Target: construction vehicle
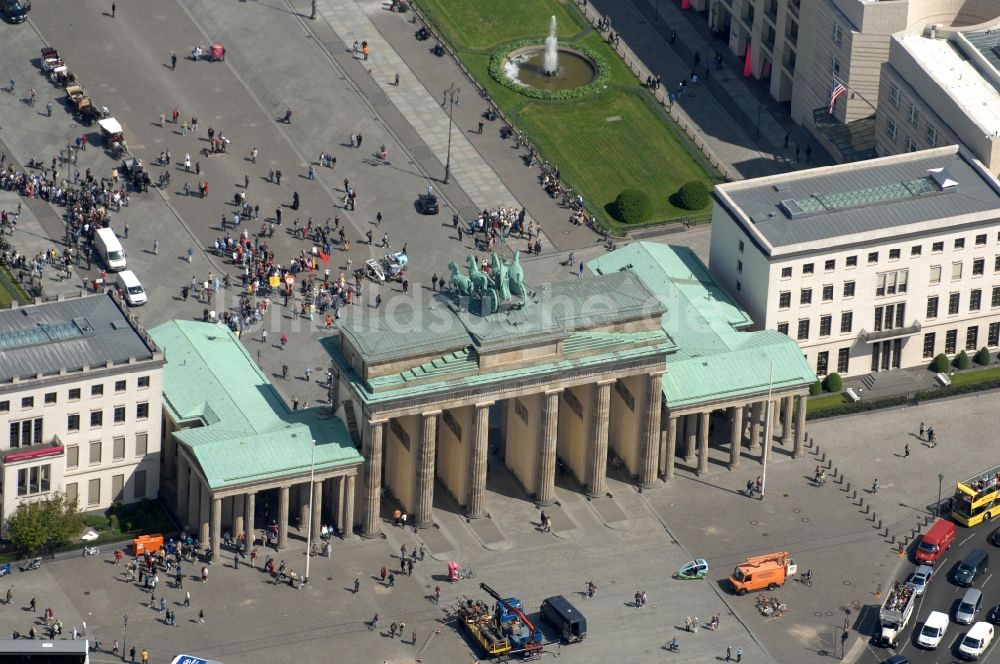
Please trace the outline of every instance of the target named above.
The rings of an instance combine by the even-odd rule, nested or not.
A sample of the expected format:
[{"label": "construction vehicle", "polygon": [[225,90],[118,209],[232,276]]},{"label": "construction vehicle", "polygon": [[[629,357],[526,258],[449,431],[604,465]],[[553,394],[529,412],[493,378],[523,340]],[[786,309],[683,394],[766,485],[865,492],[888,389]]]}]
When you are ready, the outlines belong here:
[{"label": "construction vehicle", "polygon": [[794,575],[797,570],[797,565],[789,556],[789,552],[778,552],[749,558],[735,567],[734,574],[729,577],[729,583],[733,591],[739,595],[743,595],[750,591],[758,590],[766,588],[770,590],[783,585],[789,576]]},{"label": "construction vehicle", "polygon": [[464,598],[455,608],[455,613],[472,638],[481,646],[488,656],[507,660],[512,656],[527,660],[540,656],[543,650],[542,635],[523,612],[520,600],[513,598],[504,598],[485,583],[481,583],[479,588],[498,601],[492,610],[485,602]]},{"label": "construction vehicle", "polygon": [[888,647],[896,647],[900,636],[913,615],[917,597],[912,588],[905,584],[896,582],[888,594],[879,612],[880,630],[878,638],[879,644]]}]

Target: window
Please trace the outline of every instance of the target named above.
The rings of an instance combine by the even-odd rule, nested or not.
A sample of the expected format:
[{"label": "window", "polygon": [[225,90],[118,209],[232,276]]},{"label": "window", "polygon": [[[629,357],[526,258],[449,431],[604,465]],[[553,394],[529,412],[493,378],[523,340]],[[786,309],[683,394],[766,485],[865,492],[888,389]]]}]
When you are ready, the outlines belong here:
[{"label": "window", "polygon": [[943,252],[944,244],[943,240],[941,241],[932,243],[932,252],[936,253]]},{"label": "window", "polygon": [[67,430],[72,432],[73,431],[79,431],[80,427],[80,418],[79,414],[76,413],[67,415]]},{"label": "window", "polygon": [[114,383],[114,388],[116,393],[118,393],[126,391],[126,380],[119,380]]},{"label": "window", "polygon": [[951,276],[952,281],[960,280],[962,277],[962,265],[963,265],[961,261],[957,261],[952,263],[952,267]]},{"label": "window", "polygon": [[57,403],[57,394],[58,393],[54,392],[44,394],[44,402],[46,405],[53,404]]},{"label": "window", "polygon": [[987,243],[987,234],[980,234],[975,236],[975,246],[985,246]]},{"label": "window", "polygon": [[100,478],[90,479],[88,486],[88,506],[94,506],[100,504]]},{"label": "window", "polygon": [[908,135],[905,142],[906,144],[906,152],[916,152],[918,149],[917,143],[910,137]]},{"label": "window", "polygon": [[9,444],[10,448],[17,448],[23,446],[30,446],[42,443],[43,421],[41,417],[9,422]]},{"label": "window", "polygon": [[831,72],[835,75],[839,75],[840,71],[840,65],[839,60],[835,57],[831,57],[831,62],[830,64],[831,68]]},{"label": "window", "polygon": [[0,413],[8,413],[10,410],[10,400],[5,400],[0,402]]},{"label": "window", "polygon": [[133,476],[133,500],[140,500],[146,498],[147,475],[146,470],[136,470]]},{"label": "window", "polygon": [[113,440],[113,460],[119,460],[124,459],[125,455],[125,437],[115,437]]},{"label": "window", "polygon": [[820,328],[819,335],[822,337],[826,336],[830,336],[832,331],[832,315],[827,314],[820,317]]},{"label": "window", "polygon": [[[792,278],[792,269],[789,265],[789,267],[783,267],[781,270],[781,278]],[[1000,258],[1000,256],[997,257]]]},{"label": "window", "polygon": [[970,312],[979,311],[981,307],[982,293],[982,289],[974,289],[970,292],[969,309]]},{"label": "window", "polygon": [[898,293],[905,293],[907,289],[908,270],[904,270],[906,269],[876,274],[876,296],[891,295]]},{"label": "window", "polygon": [[926,141],[931,148],[936,147],[937,136],[937,132],[936,128],[932,124],[928,124],[926,129],[925,136]]},{"label": "window", "polygon": [[991,303],[991,307],[1000,307],[1000,286],[994,286],[992,290]]},{"label": "window", "polygon": [[960,294],[957,292],[953,292],[949,294],[949,315],[955,315],[959,313],[960,301]]},{"label": "window", "polygon": [[923,341],[923,358],[931,358],[934,356],[935,340],[935,333],[925,333]]},{"label": "window", "polygon": [[839,24],[835,23],[833,27],[833,31],[832,38],[835,43],[839,46],[843,44],[843,29]]},{"label": "window", "polygon": [[121,501],[123,497],[124,481],[124,475],[122,474],[112,475],[112,501]]},{"label": "window", "polygon": [[99,440],[90,442],[89,459],[89,464],[92,465],[100,464],[102,455],[101,450],[102,444]]},{"label": "window", "polygon": [[901,103],[901,96],[899,87],[894,83],[890,85],[890,92],[889,90],[890,101],[894,107],[898,109]]},{"label": "window", "polygon": [[[884,313],[884,307],[876,307],[874,315],[874,332],[882,331],[883,327]],[[891,329],[891,325],[887,326]]]},{"label": "window", "polygon": [[138,457],[143,457],[147,452],[147,448],[148,434],[144,432],[136,434],[136,444],[135,455]]},{"label": "window", "polygon": [[34,397],[24,397],[21,401],[21,409],[29,409],[34,407]]},{"label": "window", "polygon": [[887,122],[886,129],[886,134],[892,141],[896,140],[898,131],[898,127],[896,121],[890,118]]},{"label": "window", "polygon": [[[139,389],[147,389],[150,385],[150,380],[149,376],[140,376],[137,381],[137,385]],[[742,249],[742,240],[741,242],[741,251]]]},{"label": "window", "polygon": [[741,291],[742,290],[742,286],[741,281],[737,280],[736,283],[736,288],[737,292]]},{"label": "window", "polygon": [[830,259],[825,261],[824,266],[824,270],[829,272],[835,270],[836,263],[836,259]]},{"label": "window", "polygon": [[964,238],[956,238],[954,241],[954,249],[964,249],[965,245],[965,243]]},{"label": "window", "polygon": [[828,351],[822,351],[817,354],[817,369],[816,373],[821,376],[826,375],[828,371],[829,353]]},{"label": "window", "polygon": [[790,291],[784,291],[779,293],[779,308],[784,309],[789,308],[791,300],[791,295]]},{"label": "window", "polygon": [[102,426],[103,422],[103,414],[101,410],[95,410],[90,412],[90,426],[94,428]]},{"label": "window", "polygon": [[926,318],[931,319],[938,317],[939,297],[937,296],[929,296],[927,300]]},{"label": "window", "polygon": [[822,298],[824,302],[832,301],[834,297],[834,288],[832,284],[830,285],[824,285],[822,289]]},{"label": "window", "polygon": [[803,288],[800,292],[800,305],[806,305],[811,304],[812,292],[812,288]]},{"label": "window", "polygon": [[[739,252],[743,253],[745,246],[745,244],[743,240],[739,240],[738,249],[739,247]],[[147,378],[146,376],[147,380],[148,382],[148,376]]]},{"label": "window", "polygon": [[957,330],[950,330],[946,332],[945,349],[945,354],[953,354],[956,352],[957,340]]},{"label": "window", "polygon": [[68,391],[68,397],[69,401],[78,401],[81,397],[81,392],[80,388],[73,388]]},{"label": "window", "polygon": [[907,118],[909,123],[913,126],[917,125],[919,118],[919,112],[916,106],[911,102],[909,105]]},{"label": "window", "polygon": [[125,406],[114,406],[114,424],[124,423],[126,420]]},{"label": "window", "polygon": [[846,265],[849,269],[857,266],[857,256],[848,256],[845,260]]},{"label": "window", "polygon": [[873,264],[878,262],[878,252],[869,252],[868,256],[867,261],[869,264]]},{"label": "window", "polygon": [[798,323],[798,330],[797,339],[801,341],[807,340],[809,336],[809,331],[810,323],[809,319],[800,319]]},{"label": "window", "polygon": [[841,317],[841,325],[840,329],[841,333],[849,333],[852,331],[853,321],[853,314],[852,310],[847,312],[842,312]]},{"label": "window", "polygon": [[68,504],[73,505],[77,505],[78,495],[78,483],[73,482],[66,485],[65,490],[65,496]]},{"label": "window", "polygon": [[966,343],[966,351],[975,351],[978,347],[978,326],[971,326],[967,328]]},{"label": "window", "polygon": [[803,274],[805,275],[814,274],[814,263],[808,263],[803,265],[802,270]]},{"label": "window", "polygon": [[742,273],[743,268],[743,264],[741,260],[737,260],[737,269],[738,273]]},{"label": "window", "polygon": [[922,252],[922,246],[920,245],[915,245],[911,247],[911,257],[920,256]]},{"label": "window", "polygon": [[838,350],[837,372],[845,375],[848,371],[849,367],[850,348],[842,348]]},{"label": "window", "polygon": [[901,250],[897,248],[895,249],[889,249],[889,260],[898,260],[901,256]]},{"label": "window", "polygon": [[786,321],[781,323],[778,323],[777,327],[777,331],[787,336],[789,331],[789,325]]},{"label": "window", "polygon": [[104,392],[104,388],[103,384],[96,384],[91,387],[91,396],[94,397],[98,396],[102,396]]},{"label": "window", "polygon": [[20,496],[37,494],[50,491],[51,477],[51,464],[45,465],[19,469],[17,482],[18,486],[17,494]]},{"label": "window", "polygon": [[985,269],[985,258],[978,258],[973,260],[973,265],[972,272],[973,276],[983,276]]},{"label": "window", "polygon": [[941,281],[942,270],[942,266],[938,265],[934,265],[930,267],[929,276],[930,274],[929,284],[939,284]]},{"label": "window", "polygon": [[66,447],[66,460],[67,468],[76,468],[79,464],[79,446],[76,445]]},{"label": "window", "polygon": [[136,404],[136,418],[140,420],[147,419],[149,415],[149,406],[148,402],[141,402]]},{"label": "window", "polygon": [[855,281],[848,281],[844,283],[843,290],[843,296],[846,298],[854,296],[855,292]]},{"label": "window", "polygon": [[988,332],[988,337],[987,346],[994,347],[1000,345],[1000,322],[994,322],[989,325]]},{"label": "window", "polygon": [[1000,272],[1000,255],[996,255],[995,257],[994,264],[994,272]]}]

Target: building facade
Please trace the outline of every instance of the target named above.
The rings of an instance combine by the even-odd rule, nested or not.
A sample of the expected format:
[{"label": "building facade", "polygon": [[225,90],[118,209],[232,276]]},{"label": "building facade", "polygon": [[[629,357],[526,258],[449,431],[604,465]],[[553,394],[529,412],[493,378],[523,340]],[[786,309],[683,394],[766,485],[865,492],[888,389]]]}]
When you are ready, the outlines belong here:
[{"label": "building facade", "polygon": [[795,338],[818,376],[834,372],[851,375],[927,364],[933,356],[1000,346],[1000,185],[982,164],[958,146],[954,146],[722,185],[716,188],[710,258],[710,270],[750,314],[758,328],[777,330]]},{"label": "building facade", "polygon": [[14,308],[0,312],[0,430],[6,435],[0,447],[0,470],[3,480],[1,516],[6,519],[22,502],[43,499],[59,491],[85,511],[105,509],[115,502],[129,503],[158,497],[160,469],[160,421],[163,355],[114,295],[100,295]]},{"label": "building facade", "polygon": [[962,144],[996,176],[1000,171],[1000,60],[996,49],[1000,48],[1000,20],[995,19],[985,24],[963,29],[925,28],[892,36],[888,61],[883,67],[879,91],[879,111],[876,116],[876,150],[882,155],[903,153],[945,145]]}]

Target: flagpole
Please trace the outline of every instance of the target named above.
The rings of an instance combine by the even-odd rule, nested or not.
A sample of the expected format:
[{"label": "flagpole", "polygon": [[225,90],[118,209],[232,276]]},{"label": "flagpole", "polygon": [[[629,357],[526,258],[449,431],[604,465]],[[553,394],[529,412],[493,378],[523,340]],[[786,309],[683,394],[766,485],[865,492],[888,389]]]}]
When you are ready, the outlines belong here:
[{"label": "flagpole", "polygon": [[772,408],[773,370],[773,362],[771,362],[769,372],[769,378],[768,395],[765,410],[765,441],[762,449],[763,465],[762,478],[760,492],[760,500],[764,500],[767,476],[767,460],[772,442],[772,423],[773,419]]},{"label": "flagpole", "polygon": [[860,98],[874,110],[877,110],[877,107],[861,94],[851,87],[845,81],[835,74],[834,73],[833,79],[837,82],[844,86],[845,89],[853,95],[855,95]]}]

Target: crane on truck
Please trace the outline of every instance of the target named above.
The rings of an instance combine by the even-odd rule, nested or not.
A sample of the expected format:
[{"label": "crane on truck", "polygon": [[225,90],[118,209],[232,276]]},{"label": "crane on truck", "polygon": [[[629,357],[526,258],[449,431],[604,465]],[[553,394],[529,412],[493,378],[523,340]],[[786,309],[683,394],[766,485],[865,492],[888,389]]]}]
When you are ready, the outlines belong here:
[{"label": "crane on truck", "polygon": [[524,613],[521,608],[521,602],[514,598],[504,598],[486,583],[480,583],[480,588],[498,602],[494,614],[498,624],[502,627],[504,632],[510,634],[511,646],[510,654],[522,655],[522,659],[532,659],[540,655],[543,649],[542,635]]},{"label": "crane on truck", "polygon": [[797,571],[797,565],[790,557],[788,552],[777,552],[769,554],[747,558],[744,562],[737,565],[733,573],[728,579],[730,586],[735,593],[742,595],[750,591],[765,589],[772,590],[784,584],[788,576],[794,575]]}]

